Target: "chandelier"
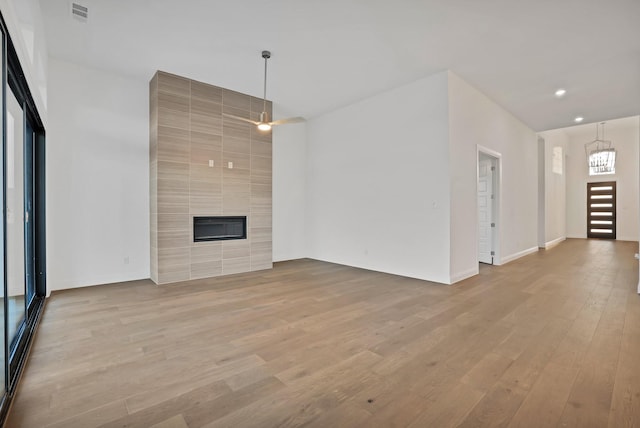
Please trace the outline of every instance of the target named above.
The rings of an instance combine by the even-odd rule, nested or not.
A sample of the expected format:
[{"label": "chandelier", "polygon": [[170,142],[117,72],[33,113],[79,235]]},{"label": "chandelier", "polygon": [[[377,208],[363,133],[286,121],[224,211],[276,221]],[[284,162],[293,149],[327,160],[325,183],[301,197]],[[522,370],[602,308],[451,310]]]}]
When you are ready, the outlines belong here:
[{"label": "chandelier", "polygon": [[[594,175],[613,174],[615,173],[615,167],[616,151],[612,146],[611,141],[605,140],[604,133],[604,128],[605,122],[601,122],[600,124],[596,124],[596,139],[585,144],[585,152],[590,176]],[[600,138],[600,126],[602,129],[602,138]]]}]

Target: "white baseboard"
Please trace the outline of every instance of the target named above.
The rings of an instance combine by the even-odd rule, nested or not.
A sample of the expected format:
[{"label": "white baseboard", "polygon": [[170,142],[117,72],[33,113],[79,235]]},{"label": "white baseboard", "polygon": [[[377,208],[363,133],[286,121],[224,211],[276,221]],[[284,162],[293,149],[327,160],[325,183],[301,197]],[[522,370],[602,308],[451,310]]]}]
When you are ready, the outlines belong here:
[{"label": "white baseboard", "polygon": [[629,236],[625,236],[619,237],[619,235],[616,239],[616,241],[621,241],[634,242],[638,242],[638,238],[634,238]]},{"label": "white baseboard", "polygon": [[451,275],[450,282],[452,284],[456,283],[463,280],[479,274],[479,270],[476,266],[476,268],[471,269]]},{"label": "white baseboard", "polygon": [[553,247],[566,240],[566,237],[562,237],[546,242],[542,248],[547,249],[549,249]]},{"label": "white baseboard", "polygon": [[505,264],[512,261],[525,256],[536,252],[540,249],[536,246],[531,248],[503,257],[501,261],[501,264]]},{"label": "white baseboard", "polygon": [[47,295],[54,291],[73,289],[112,284],[135,281],[147,280],[151,281],[149,271],[145,270],[144,272],[133,273],[129,274],[102,276],[89,279],[71,279],[53,282],[49,282],[47,285]]}]

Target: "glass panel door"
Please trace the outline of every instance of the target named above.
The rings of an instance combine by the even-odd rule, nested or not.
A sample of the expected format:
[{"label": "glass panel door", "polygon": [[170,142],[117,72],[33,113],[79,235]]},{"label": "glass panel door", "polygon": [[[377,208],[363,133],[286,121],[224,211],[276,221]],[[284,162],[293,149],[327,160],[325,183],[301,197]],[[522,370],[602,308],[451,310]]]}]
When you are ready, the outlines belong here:
[{"label": "glass panel door", "polygon": [[[8,365],[8,356],[6,350],[5,328],[6,322],[6,310],[8,303],[5,298],[5,284],[0,287],[0,296],[2,303],[0,306],[0,311],[2,316],[0,322],[0,358],[2,365],[0,368],[0,402],[2,402],[6,392],[6,369]],[[0,84],[0,106],[2,105],[3,95],[5,88],[4,84],[5,78],[4,70],[5,58],[5,43],[4,32],[0,31],[0,67],[2,78]],[[4,150],[0,146],[0,184],[4,190]],[[0,277],[4,278],[4,253],[5,249],[4,244],[0,244]],[[0,107],[0,130],[5,136],[4,122],[2,119],[4,115],[4,109]],[[0,226],[0,242],[4,243],[4,228]],[[6,212],[4,198],[0,197],[3,212]]]},{"label": "glass panel door", "polygon": [[23,122],[25,123],[24,144],[24,184],[25,232],[24,236],[25,248],[25,265],[26,297],[25,308],[28,312],[35,296],[35,267],[34,244],[34,223],[35,225],[34,206],[34,130],[28,118]]},{"label": "glass panel door", "polygon": [[24,324],[25,308],[25,231],[24,180],[24,132],[25,128],[23,108],[11,90],[7,90],[6,95],[6,163],[6,262],[7,296],[8,309],[7,310],[8,336],[11,352],[14,347],[21,328]]},{"label": "glass panel door", "polygon": [[0,228],[1,247],[0,274],[5,281],[0,289],[0,319],[0,344],[0,426],[2,426],[21,371],[25,365],[29,345],[34,336],[42,310],[46,293],[45,178],[45,131],[24,75],[16,52],[7,34],[4,22],[0,12],[0,129],[2,136],[0,154],[0,181],[3,224]]}]

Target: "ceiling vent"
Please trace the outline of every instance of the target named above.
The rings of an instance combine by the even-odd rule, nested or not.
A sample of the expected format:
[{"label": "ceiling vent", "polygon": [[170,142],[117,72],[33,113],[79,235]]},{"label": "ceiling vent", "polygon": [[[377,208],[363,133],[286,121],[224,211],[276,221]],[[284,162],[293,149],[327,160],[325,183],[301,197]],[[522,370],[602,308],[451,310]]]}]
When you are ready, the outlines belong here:
[{"label": "ceiling vent", "polygon": [[72,17],[82,22],[87,22],[88,18],[88,8],[79,4],[75,3],[71,3],[71,13]]}]

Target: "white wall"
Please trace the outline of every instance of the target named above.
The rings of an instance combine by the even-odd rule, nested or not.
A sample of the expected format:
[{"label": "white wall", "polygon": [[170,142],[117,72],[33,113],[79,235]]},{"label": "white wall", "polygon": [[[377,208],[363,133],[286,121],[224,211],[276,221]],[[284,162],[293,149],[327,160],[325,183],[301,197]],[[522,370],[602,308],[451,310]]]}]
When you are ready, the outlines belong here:
[{"label": "white wall", "polygon": [[451,277],[452,283],[478,272],[477,239],[477,144],[501,154],[502,175],[500,195],[500,208],[498,224],[500,235],[498,262],[503,263],[537,250],[537,212],[538,208],[537,197],[538,178],[537,163],[537,138],[535,133],[511,114],[454,74],[449,72],[449,119],[451,174]]},{"label": "white wall", "polygon": [[612,175],[589,176],[584,148],[584,144],[594,140],[596,136],[596,124],[574,127],[569,134],[569,143],[567,159],[567,236],[574,238],[586,238],[586,182],[617,181],[617,240],[637,241],[639,237],[638,222],[639,215],[638,184],[639,167],[638,162],[639,155],[640,125],[639,117],[608,121],[605,126],[605,138],[612,141],[614,147],[617,151],[616,162],[616,173]]},{"label": "white wall", "polygon": [[449,163],[447,113],[447,73],[440,73],[399,88],[380,94],[314,119],[307,122],[307,177],[306,222],[309,256],[316,259],[445,283],[449,283]]},{"label": "white wall", "polygon": [[49,125],[47,129],[47,195],[48,283],[51,290],[130,280],[149,277],[149,247],[148,82],[129,78],[49,58]]},{"label": "white wall", "polygon": [[[547,248],[558,243],[566,238],[566,177],[567,173],[566,162],[567,149],[569,142],[569,138],[565,131],[561,129],[539,133],[544,140],[544,153],[543,157],[544,173],[544,194],[543,213],[544,219],[543,242],[539,242],[539,246],[543,248]],[[554,160],[554,151],[559,148],[562,152],[561,165],[561,172],[554,172],[553,164]]]},{"label": "white wall", "polygon": [[[291,260],[307,257],[305,229],[306,169],[306,122],[274,127],[272,136],[273,152],[273,229],[272,233],[273,245],[273,261]],[[276,103],[274,107],[274,119],[293,116],[289,113],[281,111]]]}]

